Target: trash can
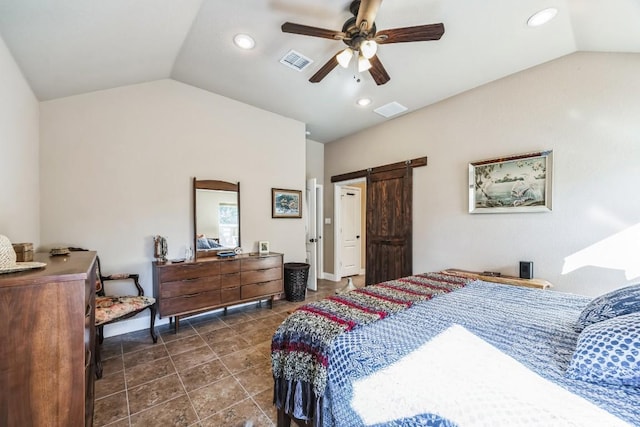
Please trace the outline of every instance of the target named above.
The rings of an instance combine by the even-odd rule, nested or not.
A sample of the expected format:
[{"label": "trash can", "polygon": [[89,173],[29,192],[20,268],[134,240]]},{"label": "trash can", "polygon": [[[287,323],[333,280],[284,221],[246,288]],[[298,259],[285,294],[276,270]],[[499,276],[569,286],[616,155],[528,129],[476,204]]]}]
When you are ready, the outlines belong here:
[{"label": "trash can", "polygon": [[305,301],[307,281],[310,265],[306,263],[284,263],[284,281],[285,295],[287,300],[293,302]]}]

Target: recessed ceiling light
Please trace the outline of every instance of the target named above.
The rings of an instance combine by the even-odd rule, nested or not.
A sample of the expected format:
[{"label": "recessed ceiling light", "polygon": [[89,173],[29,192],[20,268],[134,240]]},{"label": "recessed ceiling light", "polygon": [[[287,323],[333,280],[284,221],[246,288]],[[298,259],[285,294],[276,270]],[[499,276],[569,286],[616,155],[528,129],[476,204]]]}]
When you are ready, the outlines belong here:
[{"label": "recessed ceiling light", "polygon": [[555,17],[558,11],[556,8],[547,8],[536,13],[530,17],[527,21],[527,25],[531,27],[536,27],[545,24],[551,20]]},{"label": "recessed ceiling light", "polygon": [[370,105],[372,101],[370,98],[361,98],[356,101],[357,105],[364,107]]},{"label": "recessed ceiling light", "polygon": [[246,34],[237,34],[234,38],[234,44],[240,48],[243,49],[252,49],[255,45],[255,40],[250,36]]},{"label": "recessed ceiling light", "polygon": [[305,133],[307,136],[311,135],[311,131],[307,130],[306,129]]}]

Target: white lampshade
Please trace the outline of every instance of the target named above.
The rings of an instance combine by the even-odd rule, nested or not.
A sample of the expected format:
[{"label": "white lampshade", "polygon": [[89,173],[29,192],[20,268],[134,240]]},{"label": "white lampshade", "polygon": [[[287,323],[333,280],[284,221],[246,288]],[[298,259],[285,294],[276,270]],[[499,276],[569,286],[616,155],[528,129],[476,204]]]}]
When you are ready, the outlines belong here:
[{"label": "white lampshade", "polygon": [[360,51],[365,58],[368,59],[372,58],[376,53],[377,51],[377,44],[375,41],[371,40],[366,40],[360,44]]},{"label": "white lampshade", "polygon": [[349,48],[346,48],[346,49],[337,55],[336,58],[339,64],[344,68],[348,68],[349,63],[353,55],[353,50]]},{"label": "white lampshade", "polygon": [[363,72],[369,70],[372,66],[369,60],[362,55],[359,55],[358,62],[358,72]]}]

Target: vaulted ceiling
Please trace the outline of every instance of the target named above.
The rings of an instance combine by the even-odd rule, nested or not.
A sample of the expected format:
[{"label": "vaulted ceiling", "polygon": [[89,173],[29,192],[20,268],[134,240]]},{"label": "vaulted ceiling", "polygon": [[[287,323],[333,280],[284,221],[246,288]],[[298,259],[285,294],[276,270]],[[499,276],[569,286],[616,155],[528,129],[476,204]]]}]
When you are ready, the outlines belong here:
[{"label": "vaulted ceiling", "polygon": [[[381,45],[378,54],[392,80],[378,87],[367,72],[359,74],[354,67],[337,67],[318,84],[307,81],[332,56],[346,47],[341,41],[283,33],[279,27],[286,21],[338,31],[351,15],[347,0],[0,0],[0,33],[39,100],[47,100],[160,79],[171,78],[306,123],[311,140],[327,142],[388,120],[372,111],[391,102],[401,103],[410,112],[486,83],[577,51],[640,52],[640,0],[486,0],[481,2],[464,0],[384,0],[375,19],[378,30],[442,22],[446,30],[441,40]],[[528,27],[525,22],[534,12],[553,6],[559,12],[553,21],[539,27]],[[315,61],[301,72],[279,62],[292,49]],[[237,33],[250,34],[257,43],[252,50],[241,50],[232,43]],[[362,96],[373,101],[365,108],[355,104]]]}]

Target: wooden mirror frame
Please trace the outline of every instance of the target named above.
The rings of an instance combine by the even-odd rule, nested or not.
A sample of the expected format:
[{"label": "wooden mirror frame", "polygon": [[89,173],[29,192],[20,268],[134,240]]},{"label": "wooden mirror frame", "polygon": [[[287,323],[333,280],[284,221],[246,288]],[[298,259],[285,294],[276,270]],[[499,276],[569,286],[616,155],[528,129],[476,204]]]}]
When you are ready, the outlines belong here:
[{"label": "wooden mirror frame", "polygon": [[218,252],[232,250],[235,248],[222,248],[218,250],[197,250],[197,224],[197,190],[212,190],[236,192],[237,201],[238,223],[238,247],[241,247],[241,222],[240,199],[240,183],[233,183],[224,181],[212,180],[198,180],[194,176],[193,181],[193,241],[194,255],[195,259],[217,256]]}]

